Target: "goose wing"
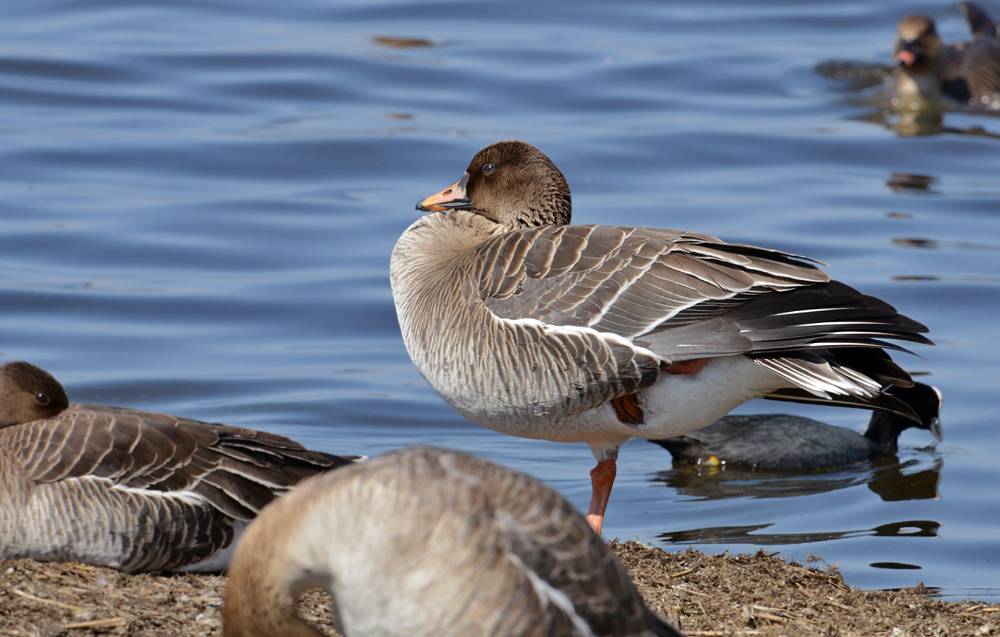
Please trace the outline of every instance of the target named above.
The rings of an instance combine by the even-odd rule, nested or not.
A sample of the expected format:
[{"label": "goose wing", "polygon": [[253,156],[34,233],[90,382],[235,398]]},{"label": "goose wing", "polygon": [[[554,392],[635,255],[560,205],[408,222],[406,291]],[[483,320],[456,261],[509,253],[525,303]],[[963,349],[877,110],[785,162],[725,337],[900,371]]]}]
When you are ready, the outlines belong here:
[{"label": "goose wing", "polygon": [[[585,635],[617,635],[633,637],[660,635],[675,637],[679,634],[648,609],[621,563],[569,503],[556,492],[531,477],[467,456],[448,453],[447,465],[451,470],[463,474],[463,483],[475,484],[492,515],[489,519],[491,543],[503,547],[509,581],[526,583],[517,587],[520,594],[530,591],[537,599],[538,607],[545,609],[546,634]],[[510,608],[508,614],[512,619],[519,615],[517,609]]]},{"label": "goose wing", "polygon": [[702,357],[764,353],[823,347],[883,347],[883,338],[923,342],[925,327],[899,314],[887,304],[831,280],[809,260],[789,253],[724,242],[712,236],[658,229],[605,226],[564,226],[528,229],[504,234],[479,247],[480,291],[486,305],[499,319],[533,319],[549,325],[592,329],[597,332],[615,334],[648,348],[668,362]]},{"label": "goose wing", "polygon": [[243,521],[252,519],[262,507],[305,477],[353,461],[357,457],[340,457],[307,450],[287,438],[263,432],[200,422],[157,413],[101,406],[73,405],[56,417],[12,427],[0,441],[6,452],[20,464],[25,474],[38,483],[56,483],[70,481],[98,481],[110,488],[155,497],[185,493],[199,496],[226,516]]},{"label": "goose wing", "polygon": [[974,100],[988,99],[1000,95],[1000,43],[997,39],[982,37],[971,44],[961,53],[961,73],[968,85],[970,94]]},{"label": "goose wing", "polygon": [[968,24],[970,31],[974,37],[983,37],[994,39],[998,38],[997,25],[987,11],[975,3],[966,1],[959,4],[959,7],[965,18]]}]

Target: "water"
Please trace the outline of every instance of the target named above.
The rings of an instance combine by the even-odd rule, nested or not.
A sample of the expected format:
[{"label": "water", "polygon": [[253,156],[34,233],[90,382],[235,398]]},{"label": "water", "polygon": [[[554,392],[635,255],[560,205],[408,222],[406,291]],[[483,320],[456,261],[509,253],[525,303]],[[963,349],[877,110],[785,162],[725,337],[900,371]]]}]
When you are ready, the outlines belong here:
[{"label": "water", "polygon": [[[573,186],[576,220],[685,228],[822,258],[838,278],[886,299],[930,326],[938,346],[902,362],[944,390],[944,443],[930,450],[927,432],[907,431],[898,462],[848,467],[829,474],[784,477],[672,470],[665,451],[640,441],[624,446],[605,534],[663,545],[744,551],[759,545],[797,559],[816,556],[841,568],[852,585],[893,588],[922,581],[947,595],[996,599],[1000,550],[1000,439],[994,408],[1000,350],[995,343],[1000,277],[1000,141],[987,135],[1000,132],[1000,118],[965,112],[945,113],[944,127],[912,137],[882,113],[875,88],[816,72],[817,65],[834,59],[876,64],[887,61],[896,18],[911,10],[933,13],[947,41],[964,36],[960,15],[949,4],[889,2],[684,4],[662,3],[210,2],[64,1],[6,3],[0,38],[0,355],[38,362],[62,379],[75,400],[121,404],[277,431],[322,450],[370,454],[416,442],[458,447],[534,474],[586,507],[592,458],[586,447],[508,438],[465,423],[434,394],[411,366],[399,338],[387,280],[387,257],[396,238],[412,219],[414,202],[457,178],[476,149],[500,138],[521,138],[539,145],[561,166]],[[863,412],[754,403],[742,411],[796,411],[859,429]]]}]

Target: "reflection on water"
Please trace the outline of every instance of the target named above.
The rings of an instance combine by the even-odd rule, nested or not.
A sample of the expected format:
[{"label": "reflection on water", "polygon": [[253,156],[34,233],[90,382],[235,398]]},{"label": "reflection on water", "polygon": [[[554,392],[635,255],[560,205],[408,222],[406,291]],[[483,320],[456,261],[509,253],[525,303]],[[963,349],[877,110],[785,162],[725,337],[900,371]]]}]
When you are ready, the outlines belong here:
[{"label": "reflection on water", "polygon": [[934,192],[931,188],[935,180],[933,176],[920,174],[914,174],[902,172],[893,172],[890,177],[886,181],[886,185],[892,190],[897,192],[914,190],[919,191]]},{"label": "reflection on water", "polygon": [[958,241],[944,242],[932,239],[913,237],[898,237],[892,239],[892,243],[901,247],[923,249],[941,249],[967,251],[983,251],[1000,252],[1000,244],[968,241]]},{"label": "reflection on water", "polygon": [[[879,109],[854,116],[850,119],[876,124],[894,132],[901,137],[914,137],[946,134],[1000,139],[1000,133],[993,132],[981,125],[972,125],[965,127],[960,127],[945,125],[943,111],[936,108],[908,109],[900,110],[882,105]],[[984,115],[998,115],[1000,112],[983,112]],[[961,109],[954,112],[967,112]]]},{"label": "reflection on water", "polygon": [[939,497],[938,487],[940,482],[943,460],[939,457],[934,459],[933,466],[911,470],[921,464],[916,460],[910,460],[901,464],[886,457],[872,464],[887,463],[883,466],[875,466],[872,477],[867,482],[868,488],[885,502],[927,499],[935,499]]},{"label": "reflection on water", "polygon": [[[1000,561],[996,413],[997,252],[965,249],[962,242],[1000,242],[996,140],[968,134],[901,138],[883,126],[882,111],[891,114],[886,66],[815,65],[831,53],[876,62],[888,61],[890,30],[913,1],[831,3],[808,0],[748,12],[746,3],[598,2],[441,3],[427,0],[269,3],[185,2],[143,4],[96,0],[89,2],[14,2],[0,22],[0,186],[5,202],[0,214],[0,349],[58,372],[77,400],[123,404],[275,431],[326,451],[375,454],[413,442],[453,446],[530,472],[587,509],[592,455],[575,446],[505,437],[467,424],[424,383],[401,345],[386,274],[387,254],[413,217],[413,202],[492,140],[516,137],[537,143],[558,162],[572,182],[575,214],[580,223],[617,223],[686,229],[821,258],[833,276],[889,302],[930,327],[938,347],[920,353],[947,397],[950,454],[937,499],[931,497],[939,478],[924,455],[923,464],[883,470],[871,464],[827,474],[782,477],[672,476],[651,485],[648,478],[665,468],[663,450],[634,444],[624,452],[608,534],[651,541],[665,529],[773,523],[772,532],[867,529],[890,519],[937,520],[949,531],[931,540],[865,537],[808,546],[808,551],[840,565],[849,583],[869,587],[913,585],[912,573],[868,566],[882,560],[921,565],[920,579],[948,590],[996,587],[999,579],[983,565]],[[945,112],[943,126],[999,128],[1000,119],[959,110]],[[857,415],[802,409],[800,413],[851,426]],[[892,237],[928,238],[937,249],[893,245]],[[961,17],[953,11],[941,30],[956,33]],[[877,126],[852,119],[873,110]]]},{"label": "reflection on water", "polygon": [[717,527],[667,532],[660,534],[659,539],[672,544],[740,544],[763,545],[801,544],[862,537],[866,536],[881,537],[937,537],[941,524],[935,521],[925,520],[906,520],[884,524],[868,529],[820,532],[784,533],[758,533],[758,531],[769,528],[772,524]]},{"label": "reflection on water", "polygon": [[831,87],[849,95],[848,102],[868,108],[865,112],[850,116],[852,120],[872,123],[893,131],[901,137],[916,137],[946,134],[1000,139],[1000,133],[990,131],[981,123],[963,127],[944,124],[948,113],[977,115],[989,117],[1000,116],[1000,96],[975,105],[963,104],[949,100],[932,101],[920,98],[900,99],[894,95],[893,69],[886,65],[845,61],[829,61],[816,65],[816,73],[831,82]]},{"label": "reflection on water", "polygon": [[938,488],[943,460],[936,456],[929,468],[921,460],[911,459],[901,463],[895,455],[887,455],[829,471],[815,470],[763,470],[738,465],[676,464],[672,469],[655,474],[652,481],[672,488],[684,495],[703,500],[744,497],[757,498],[780,498],[813,495],[863,484],[885,501],[933,499],[938,497]]},{"label": "reflection on water", "polygon": [[372,37],[373,42],[384,47],[401,49],[410,48],[427,47],[435,45],[431,40],[423,38],[411,37],[379,36]]},{"label": "reflection on water", "polygon": [[819,63],[815,68],[816,72],[824,78],[838,82],[837,88],[842,90],[855,92],[879,86],[884,86],[892,77],[893,69],[890,65],[840,60],[832,60]]},{"label": "reflection on water", "polygon": [[903,570],[920,570],[923,568],[919,565],[897,562],[886,562],[882,561],[880,562],[873,562],[869,564],[871,567],[876,568]]},{"label": "reflection on water", "polygon": [[[901,137],[911,137],[942,134],[945,130],[942,111],[931,106],[917,106],[911,103],[908,108],[899,108],[894,100],[894,109],[871,114],[872,118],[866,120],[878,123],[881,119],[881,124],[894,131]],[[952,129],[947,132],[957,132]]]},{"label": "reflection on water", "polygon": [[892,239],[893,244],[904,247],[930,249],[936,249],[940,246],[937,241],[931,239],[898,237]]},{"label": "reflection on water", "polygon": [[925,111],[900,111],[893,114],[884,112],[880,113],[883,125],[892,130],[902,137],[926,136],[930,135],[947,134],[1000,139],[1000,133],[993,132],[979,125],[965,127],[945,126],[943,116],[940,112],[924,110]]}]

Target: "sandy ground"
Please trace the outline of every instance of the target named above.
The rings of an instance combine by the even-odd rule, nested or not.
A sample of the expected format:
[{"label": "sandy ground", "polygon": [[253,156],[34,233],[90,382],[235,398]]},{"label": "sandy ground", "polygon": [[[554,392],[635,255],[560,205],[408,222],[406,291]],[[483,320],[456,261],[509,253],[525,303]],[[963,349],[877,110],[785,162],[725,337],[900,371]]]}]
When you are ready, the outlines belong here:
[{"label": "sandy ground", "polygon": [[[971,602],[958,603],[937,601],[920,588],[897,591],[867,591],[849,588],[835,570],[815,570],[760,552],[753,555],[710,556],[694,551],[671,553],[632,542],[612,542],[612,548],[627,566],[649,604],[692,637],[729,636],[837,636],[894,637],[988,635],[1000,634],[1000,606]],[[219,635],[225,577],[215,575],[129,576],[107,569],[77,564],[44,564],[21,560],[0,562],[0,635],[55,637],[65,635]],[[324,594],[309,594],[303,603],[303,613],[321,625],[330,626]]]}]

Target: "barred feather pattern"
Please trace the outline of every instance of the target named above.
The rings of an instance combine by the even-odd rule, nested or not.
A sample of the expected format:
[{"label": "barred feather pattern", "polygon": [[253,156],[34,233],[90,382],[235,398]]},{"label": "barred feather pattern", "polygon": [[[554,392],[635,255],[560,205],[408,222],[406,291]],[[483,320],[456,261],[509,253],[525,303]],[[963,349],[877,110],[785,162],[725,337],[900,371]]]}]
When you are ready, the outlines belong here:
[{"label": "barred feather pattern", "polygon": [[473,421],[517,436],[574,439],[574,417],[614,398],[652,387],[662,378],[665,366],[682,360],[744,355],[821,400],[840,394],[873,400],[881,383],[824,354],[839,348],[882,350],[890,339],[926,343],[924,326],[898,314],[890,305],[832,280],[807,259],[781,252],[725,242],[710,236],[659,229],[572,225],[506,230],[472,213],[454,212],[424,216],[402,235],[392,255],[391,280],[404,341],[417,367],[445,399]]},{"label": "barred feather pattern", "polygon": [[479,292],[481,263],[474,245],[495,231],[496,225],[474,215],[453,212],[446,221],[441,214],[423,217],[403,235],[392,254],[391,281],[404,342],[417,367],[450,404],[473,421],[524,437],[543,437],[534,424],[565,418],[589,410],[619,395],[626,395],[653,383],[659,375],[660,357],[613,333],[555,325],[528,316],[521,320],[502,320],[487,309]]},{"label": "barred feather pattern", "polygon": [[961,2],[959,7],[965,17],[973,37],[972,42],[961,48],[958,53],[960,62],[960,71],[968,86],[971,99],[979,103],[1000,100],[1000,27],[982,7],[972,2]]},{"label": "barred feather pattern", "polygon": [[973,42],[961,54],[961,69],[968,85],[971,98],[974,102],[985,102],[991,99],[995,100],[1000,99],[1000,42],[994,37],[982,37]]},{"label": "barred feather pattern", "polygon": [[270,501],[310,475],[352,462],[357,457],[340,457],[307,450],[281,435],[206,423],[132,409],[75,404],[54,417],[0,429],[0,480],[3,484],[0,506],[0,553],[4,558],[27,557],[44,560],[75,560],[115,567],[128,572],[170,570],[193,567],[230,547],[239,530]]},{"label": "barred feather pattern", "polygon": [[[420,447],[397,452],[305,482],[295,493],[269,507],[249,529],[233,561],[225,610],[226,635],[290,634],[282,620],[294,612],[293,583],[307,581],[329,588],[345,634],[462,636],[466,635],[573,636],[678,636],[677,632],[647,608],[621,564],[573,507],[555,491],[531,477],[458,452]],[[415,538],[413,527],[426,526]]]}]

